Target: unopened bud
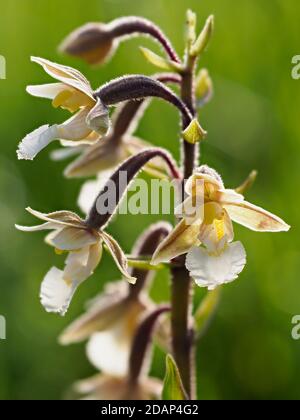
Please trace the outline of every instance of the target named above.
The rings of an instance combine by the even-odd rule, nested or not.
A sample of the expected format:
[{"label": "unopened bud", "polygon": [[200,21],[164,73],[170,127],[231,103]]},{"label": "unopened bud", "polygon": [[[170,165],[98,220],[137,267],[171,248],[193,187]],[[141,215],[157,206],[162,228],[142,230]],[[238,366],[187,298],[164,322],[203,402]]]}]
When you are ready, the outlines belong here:
[{"label": "unopened bud", "polygon": [[87,62],[92,65],[101,65],[107,61],[113,53],[116,46],[116,43],[110,31],[105,24],[98,23],[89,23],[77,29],[67,37],[60,47],[61,52],[84,59]]},{"label": "unopened bud", "polygon": [[195,43],[193,45],[190,52],[192,56],[196,57],[197,56],[203,53],[207,46],[211,38],[213,32],[214,24],[214,16],[210,16],[207,20],[205,25],[203,29]]},{"label": "unopened bud", "polygon": [[199,73],[197,78],[196,81],[196,94],[198,105],[200,107],[204,105],[209,102],[213,95],[213,83],[211,78],[207,69],[202,69]]}]

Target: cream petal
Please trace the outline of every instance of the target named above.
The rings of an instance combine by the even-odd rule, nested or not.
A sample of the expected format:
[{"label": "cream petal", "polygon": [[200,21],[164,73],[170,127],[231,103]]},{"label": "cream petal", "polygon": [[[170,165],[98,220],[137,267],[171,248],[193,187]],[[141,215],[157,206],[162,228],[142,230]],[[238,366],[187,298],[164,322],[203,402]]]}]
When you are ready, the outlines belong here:
[{"label": "cream petal", "polygon": [[60,250],[65,251],[69,251],[78,250],[87,246],[95,244],[99,241],[99,237],[95,234],[92,233],[87,230],[81,228],[69,227],[64,228],[53,232],[49,234],[46,238],[46,242],[50,245]]},{"label": "cream petal", "polygon": [[41,287],[40,296],[41,302],[47,312],[54,313],[58,313],[63,316],[65,315],[67,311],[73,296],[79,284],[66,282],[63,277],[63,271],[60,270],[54,267],[48,272],[43,281]]},{"label": "cream petal", "polygon": [[94,271],[100,262],[102,257],[102,244],[99,242],[91,246],[83,248],[79,251],[75,252],[70,252],[67,258],[66,262],[66,266],[64,272],[64,278],[71,281],[80,283],[84,281],[93,274]]},{"label": "cream petal", "polygon": [[87,346],[87,356],[91,363],[98,369],[107,374],[118,376],[126,376],[127,372],[130,350],[130,342],[122,343],[116,346],[116,341],[112,331],[107,331],[109,332],[100,333],[93,335]]},{"label": "cream petal", "polygon": [[87,123],[91,130],[96,132],[102,136],[105,136],[108,132],[111,126],[108,108],[102,103],[100,99],[98,99],[96,105],[92,108],[88,114],[86,119]]},{"label": "cream petal", "polygon": [[94,376],[86,379],[81,380],[75,383],[73,387],[75,391],[81,394],[88,394],[94,392],[98,387],[102,387],[102,384],[106,382],[105,381],[106,379],[104,375],[98,374]]},{"label": "cream petal", "polygon": [[85,107],[61,125],[57,126],[58,134],[58,138],[62,140],[70,140],[72,141],[85,140],[88,142],[87,138],[92,132],[88,126],[86,120],[89,113],[89,108]]},{"label": "cream petal", "polygon": [[263,209],[245,201],[239,203],[224,203],[224,207],[227,211],[231,219],[236,222],[254,231],[267,232],[276,232],[287,231],[291,228],[283,220],[271,213],[270,213]]},{"label": "cream petal", "polygon": [[228,213],[225,209],[223,209],[224,213],[223,220],[224,220],[225,234],[226,237],[228,242],[232,242],[234,238],[234,231],[232,222]]},{"label": "cream petal", "polygon": [[163,262],[168,262],[175,258],[188,252],[191,248],[199,243],[198,237],[200,232],[201,220],[197,220],[191,225],[187,224],[184,218],[174,229],[164,241],[160,245],[155,252],[153,256],[152,262],[153,266]]},{"label": "cream petal", "polygon": [[107,374],[115,376],[123,377],[127,375],[130,350],[132,338],[131,336],[124,333],[123,323],[119,322],[112,330],[94,334],[89,341],[87,345],[87,355],[90,362],[98,369]]},{"label": "cream petal", "polygon": [[211,199],[222,204],[227,202],[234,203],[240,203],[244,201],[244,196],[240,194],[238,194],[235,190],[227,189],[221,189],[212,194],[212,195]]},{"label": "cream petal", "polygon": [[91,132],[88,136],[82,139],[76,140],[68,140],[60,139],[60,142],[63,147],[76,149],[81,147],[84,148],[92,146],[96,143],[98,139],[94,139],[91,135],[90,136]]},{"label": "cream petal", "polygon": [[96,176],[100,172],[108,170],[113,170],[124,160],[128,157],[128,155],[122,142],[117,144],[113,139],[108,136],[98,141],[92,146],[85,150],[84,153],[68,166],[65,171],[65,176],[69,178],[76,177],[83,177]]},{"label": "cream petal", "polygon": [[197,173],[197,172],[188,179],[185,184],[185,192],[189,195],[203,194],[203,184],[207,192],[215,191],[223,189],[224,187],[222,180],[218,174],[214,170],[210,169],[210,174],[201,173]]},{"label": "cream petal", "polygon": [[199,247],[193,248],[188,254],[186,261],[186,266],[196,283],[201,287],[205,287],[209,290],[213,290],[220,285],[229,283],[235,280],[245,267],[246,261],[246,253],[243,245],[239,242],[234,242],[236,243],[229,244],[221,254],[217,255],[209,254],[205,248]]},{"label": "cream petal", "polygon": [[18,147],[17,154],[19,160],[33,160],[39,152],[40,152],[46,147],[53,141],[57,139],[59,136],[58,126],[56,125],[51,126],[47,125],[44,125],[26,136],[20,143]]},{"label": "cream petal", "polygon": [[78,201],[78,205],[80,209],[84,214],[88,214],[96,199],[99,193],[103,188],[113,172],[111,171],[103,171],[99,177],[94,181],[88,181],[84,183],[79,194]]},{"label": "cream petal", "polygon": [[74,390],[80,394],[86,394],[83,399],[84,400],[111,401],[109,400],[134,401],[140,400],[142,401],[159,400],[161,396],[163,386],[161,381],[155,378],[142,378],[137,384],[130,384],[127,377],[119,377],[102,374],[77,382],[74,387]]},{"label": "cream petal", "polygon": [[204,217],[204,196],[198,195],[196,196],[191,196],[189,197],[175,208],[175,215],[179,218],[184,218],[187,224],[191,225],[192,224],[197,220],[199,221],[203,221]]},{"label": "cream petal", "polygon": [[103,401],[116,400],[125,400],[126,393],[130,392],[128,385],[128,381],[124,378],[114,377],[110,375],[106,375],[98,375],[75,383],[74,390],[76,392],[84,395],[82,400],[87,401],[98,401],[105,400]]},{"label": "cream petal", "polygon": [[51,84],[35,85],[26,87],[26,90],[30,95],[41,98],[49,99],[53,100],[58,94],[66,89],[66,88],[65,84],[61,83],[53,83]]},{"label": "cream petal", "polygon": [[42,66],[43,68],[49,75],[57,80],[82,92],[93,99],[93,92],[89,82],[80,72],[70,67],[65,66],[57,64],[45,59],[37,57],[32,57],[31,61],[36,63]]},{"label": "cream petal", "polygon": [[134,284],[136,283],[136,278],[132,277],[128,271],[128,262],[126,257],[118,243],[109,235],[105,232],[101,232],[101,237],[103,240],[108,249],[116,264],[121,273],[124,277],[129,283]]},{"label": "cream petal", "polygon": [[72,227],[79,228],[77,227],[85,228],[85,224],[81,218],[75,213],[68,211],[62,211],[54,212],[46,214],[39,212],[28,207],[26,210],[27,211],[34,216],[43,221],[53,223],[53,222],[59,226],[64,227],[62,226]]},{"label": "cream petal", "polygon": [[[107,325],[101,324],[102,328],[102,332],[96,332],[92,335],[87,347],[87,352],[89,359],[94,366],[106,373],[110,375],[122,376],[126,376],[127,372],[130,352],[137,327],[145,311],[152,303],[136,300],[125,299],[119,303],[119,307],[114,306],[114,316],[112,320],[110,316]],[[99,306],[98,311],[99,314]]]},{"label": "cream petal", "polygon": [[87,146],[78,146],[74,147],[69,147],[57,149],[52,152],[51,151],[50,157],[52,160],[57,162],[65,160],[80,154],[85,151],[86,147]]},{"label": "cream petal", "polygon": [[104,295],[99,298],[96,306],[95,305],[86,313],[70,325],[62,334],[59,339],[61,345],[67,345],[80,342],[88,338],[93,334],[97,332],[101,332],[110,329],[119,319],[123,317],[126,312],[128,305],[128,301],[124,297],[116,296],[118,297]]},{"label": "cream petal", "polygon": [[51,230],[60,228],[61,225],[58,224],[54,222],[48,222],[41,225],[29,227],[17,225],[15,225],[16,229],[20,230],[18,231],[29,232],[34,232],[47,230]]}]

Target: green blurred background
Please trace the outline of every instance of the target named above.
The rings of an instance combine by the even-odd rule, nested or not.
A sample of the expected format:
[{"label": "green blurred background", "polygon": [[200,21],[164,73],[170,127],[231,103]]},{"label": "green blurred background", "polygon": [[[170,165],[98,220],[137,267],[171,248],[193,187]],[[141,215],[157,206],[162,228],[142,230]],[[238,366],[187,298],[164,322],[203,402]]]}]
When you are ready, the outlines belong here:
[{"label": "green blurred background", "polygon": [[[46,150],[32,163],[17,161],[15,152],[17,144],[24,135],[40,125],[64,120],[62,112],[50,108],[49,102],[32,98],[24,92],[26,85],[51,81],[39,67],[30,63],[30,54],[75,66],[85,73],[95,87],[112,78],[127,73],[150,73],[156,70],[146,63],[138,50],[139,45],[155,48],[149,40],[134,39],[122,45],[113,59],[105,68],[94,70],[79,61],[58,55],[56,49],[61,40],[74,28],[89,21],[107,21],[123,15],[141,15],[159,23],[173,41],[178,51],[182,54],[185,12],[188,6],[198,13],[200,26],[211,12],[216,16],[216,27],[214,40],[202,61],[210,70],[215,83],[215,98],[200,115],[201,124],[209,131],[208,141],[203,145],[202,160],[222,172],[226,185],[233,187],[240,183],[254,167],[259,171],[259,179],[247,198],[283,217],[293,228],[289,234],[257,234],[236,226],[236,237],[246,245],[249,263],[237,282],[226,287],[218,314],[211,328],[201,343],[198,354],[199,399],[299,399],[300,343],[291,339],[291,317],[300,313],[300,265],[298,213],[299,198],[299,135],[300,83],[291,78],[291,58],[300,52],[299,20],[300,4],[297,0],[255,0],[238,2],[234,0],[87,0],[11,0],[2,2],[0,21],[0,54],[7,58],[7,80],[0,80],[0,123],[1,143],[0,166],[0,261],[1,271],[0,314],[7,317],[7,341],[0,341],[0,399],[60,399],[74,380],[86,377],[95,372],[84,357],[84,345],[62,348],[57,343],[57,336],[66,325],[81,313],[85,300],[94,296],[106,281],[116,279],[117,273],[108,256],[94,276],[82,286],[76,295],[66,318],[46,314],[40,305],[38,295],[41,280],[50,266],[64,263],[42,242],[43,234],[26,235],[14,230],[14,222],[34,224],[33,218],[25,214],[24,208],[29,205],[41,211],[68,209],[78,211],[76,203],[81,181],[66,180],[61,177],[64,164],[51,162]],[[178,116],[174,109],[156,100],[148,110],[138,131],[139,135],[155,144],[167,147],[178,157]],[[109,228],[127,252],[143,228],[158,218],[141,216],[120,216]],[[168,298],[168,275],[164,272],[155,282],[152,294],[159,301]],[[154,375],[162,375],[164,366],[162,354],[156,350],[153,367]]]}]

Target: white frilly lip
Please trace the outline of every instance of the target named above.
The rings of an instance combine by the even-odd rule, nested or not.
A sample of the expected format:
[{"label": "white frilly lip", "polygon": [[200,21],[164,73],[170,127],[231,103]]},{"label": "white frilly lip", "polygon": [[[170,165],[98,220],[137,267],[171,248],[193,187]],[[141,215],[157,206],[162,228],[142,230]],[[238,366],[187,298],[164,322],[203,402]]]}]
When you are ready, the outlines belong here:
[{"label": "white frilly lip", "polygon": [[113,376],[122,377],[127,376],[130,351],[131,337],[124,334],[124,328],[122,323],[116,325],[113,329],[99,333],[93,334],[87,345],[87,354],[88,358],[93,365],[95,367],[105,373]]},{"label": "white frilly lip", "polygon": [[47,312],[53,313],[57,313],[63,316],[66,314],[72,299],[79,285],[92,275],[100,261],[102,256],[102,246],[100,242],[94,245],[88,246],[77,252],[70,252],[66,260],[66,265],[64,271],[58,269],[54,267],[48,272],[43,281],[41,287],[40,296],[41,302]]},{"label": "white frilly lip", "polygon": [[64,272],[60,270],[55,267],[53,267],[47,274],[42,282],[40,294],[41,302],[46,311],[50,313],[57,313],[63,316],[65,315],[67,311],[73,296],[79,284],[72,283],[68,283],[63,279]]},{"label": "white frilly lip", "polygon": [[208,288],[208,290],[213,290],[220,285],[229,283],[235,280],[244,269],[246,262],[246,252],[241,242],[235,242],[227,245],[223,252],[218,255],[210,254],[204,247],[195,247],[188,253],[186,261],[186,266],[198,286]]},{"label": "white frilly lip", "polygon": [[18,147],[17,154],[19,160],[33,160],[39,152],[40,152],[59,136],[58,129],[58,125],[48,126],[50,125],[43,125],[26,136],[21,142]]}]

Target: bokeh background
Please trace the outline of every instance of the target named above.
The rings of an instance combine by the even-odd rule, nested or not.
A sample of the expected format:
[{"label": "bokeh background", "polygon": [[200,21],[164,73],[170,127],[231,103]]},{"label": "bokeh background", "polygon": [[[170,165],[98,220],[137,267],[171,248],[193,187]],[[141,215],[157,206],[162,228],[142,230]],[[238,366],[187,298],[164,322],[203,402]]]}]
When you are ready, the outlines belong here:
[{"label": "bokeh background", "polygon": [[[64,164],[50,161],[48,151],[44,152],[32,163],[17,161],[15,152],[17,144],[24,135],[40,125],[64,120],[61,111],[52,109],[47,101],[31,98],[25,91],[25,85],[50,81],[39,67],[29,62],[32,54],[74,66],[85,73],[95,87],[112,78],[127,73],[151,73],[156,70],[146,63],[138,49],[139,45],[155,47],[149,40],[135,39],[123,44],[107,67],[95,71],[80,61],[60,56],[56,50],[58,44],[74,28],[89,21],[108,21],[122,15],[142,15],[159,23],[173,41],[179,52],[183,52],[185,11],[188,6],[198,13],[200,26],[211,12],[216,15],[216,27],[214,39],[201,64],[209,68],[215,83],[215,98],[200,114],[201,123],[209,132],[208,141],[202,146],[202,161],[221,171],[227,186],[236,187],[254,167],[259,171],[259,179],[247,198],[281,216],[294,227],[289,234],[257,234],[236,226],[236,236],[247,246],[248,264],[238,281],[226,287],[218,313],[211,328],[200,344],[198,355],[199,399],[299,399],[300,343],[291,339],[291,317],[300,313],[299,193],[299,137],[300,83],[291,78],[291,58],[300,52],[299,22],[300,4],[297,0],[256,0],[240,2],[233,0],[151,0],[53,0],[49,2],[30,0],[4,0],[1,4],[0,27],[0,54],[7,58],[7,80],[0,80],[0,222],[0,313],[7,318],[7,341],[0,341],[0,399],[57,399],[62,397],[75,379],[87,377],[95,372],[84,356],[84,345],[62,348],[57,343],[57,336],[68,323],[81,313],[85,301],[100,291],[106,281],[118,278],[115,268],[108,256],[95,275],[81,287],[65,319],[46,314],[40,305],[38,295],[41,279],[50,266],[64,263],[43,242],[43,233],[27,235],[14,230],[14,223],[32,223],[36,221],[23,211],[27,205],[42,211],[65,209],[79,211],[75,202],[82,182],[62,179]],[[178,115],[167,105],[154,100],[137,133],[154,144],[168,147],[178,159]],[[120,216],[109,228],[127,252],[143,228],[158,218],[149,216]],[[164,271],[155,281],[152,294],[158,302],[168,297],[168,276]],[[162,353],[156,349],[152,371],[154,375],[163,376],[164,360]]]}]

